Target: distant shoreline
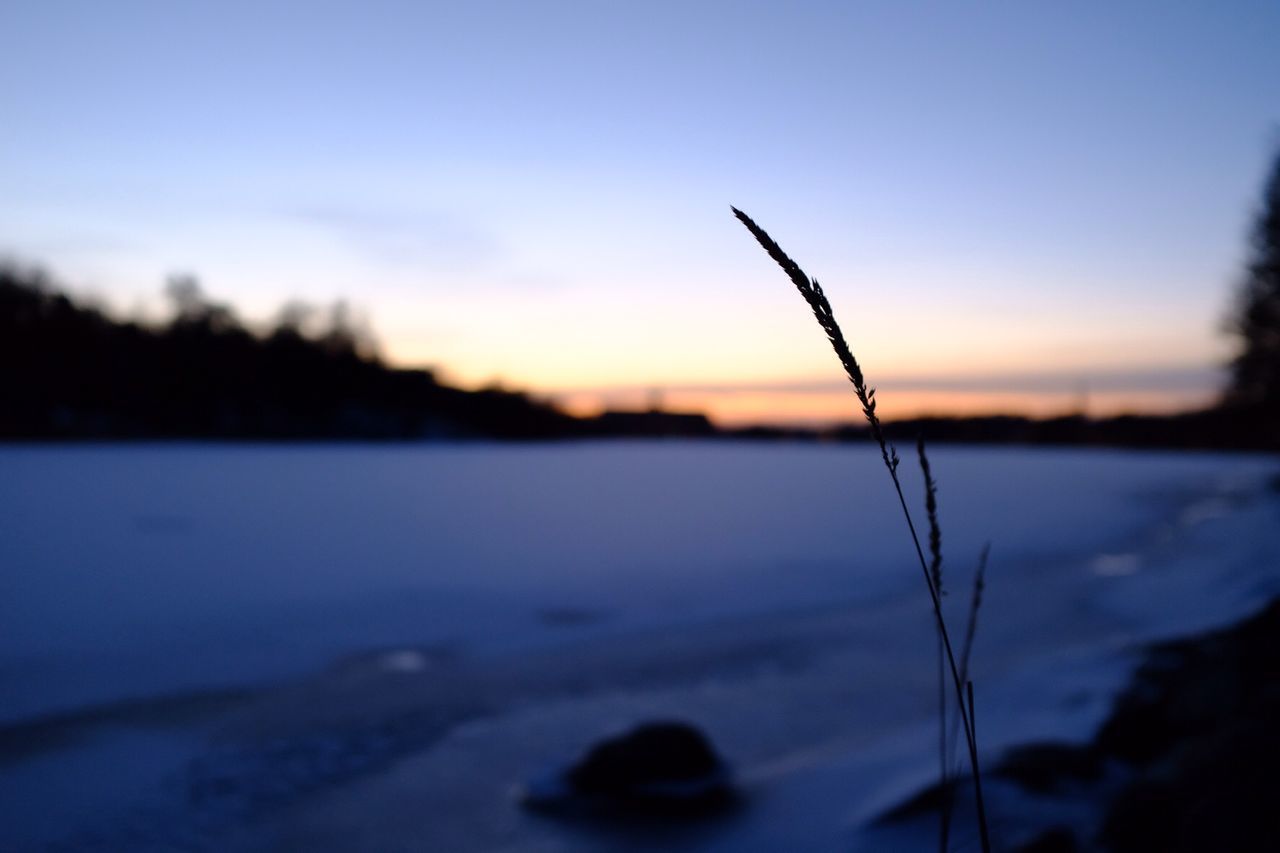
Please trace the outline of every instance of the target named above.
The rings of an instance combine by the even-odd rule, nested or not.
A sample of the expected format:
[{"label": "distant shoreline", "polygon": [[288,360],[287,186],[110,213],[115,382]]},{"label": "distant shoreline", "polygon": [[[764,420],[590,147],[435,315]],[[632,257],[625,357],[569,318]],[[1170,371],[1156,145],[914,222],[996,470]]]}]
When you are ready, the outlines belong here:
[{"label": "distant shoreline", "polygon": [[[360,430],[300,431],[283,434],[265,431],[208,430],[159,432],[111,428],[96,429],[86,423],[44,432],[0,434],[0,444],[201,443],[295,445],[341,443],[401,444],[552,443],[620,439],[666,439],[757,442],[856,443],[871,440],[865,426],[850,424],[824,428],[777,426],[718,427],[701,414],[650,412],[607,412],[595,417],[560,416],[554,428],[494,432],[439,420],[419,435],[392,429],[385,432]],[[1265,426],[1265,420],[1230,410],[1210,409],[1173,415],[1125,415],[1101,419],[1070,416],[1043,419],[1012,415],[953,418],[931,417],[886,422],[885,432],[891,440],[910,443],[919,435],[934,444],[990,445],[1180,450],[1280,451],[1280,437]]]},{"label": "distant shoreline", "polygon": [[[432,371],[391,366],[377,356],[376,345],[339,302],[318,322],[312,309],[284,311],[274,327],[247,326],[230,307],[208,300],[193,279],[170,282],[174,316],[165,323],[120,320],[62,295],[41,272],[0,265],[0,441],[431,441],[447,440],[552,441],[611,438],[730,439],[768,441],[856,441],[868,438],[867,427],[853,423],[826,428],[768,425],[722,427],[700,412],[672,412],[659,407],[579,417],[528,393],[497,387],[466,390],[443,383]],[[995,444],[1221,450],[1280,450],[1280,426],[1274,407],[1236,405],[1170,415],[1130,415],[1093,419],[1077,414],[1042,419],[1018,415],[916,418],[886,422],[887,437],[907,444],[922,436],[931,443]]]}]

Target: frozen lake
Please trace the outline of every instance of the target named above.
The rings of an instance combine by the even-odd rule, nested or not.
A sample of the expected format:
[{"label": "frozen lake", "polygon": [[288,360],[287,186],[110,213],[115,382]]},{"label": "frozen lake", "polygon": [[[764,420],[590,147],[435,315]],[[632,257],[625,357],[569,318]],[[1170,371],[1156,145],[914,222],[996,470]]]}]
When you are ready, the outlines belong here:
[{"label": "frozen lake", "polygon": [[[590,850],[599,842],[528,818],[511,806],[509,788],[544,762],[571,755],[591,737],[652,713],[699,720],[762,793],[758,806],[722,833],[660,842],[665,849],[769,849],[804,837],[803,849],[847,849],[856,823],[928,768],[933,648],[924,586],[885,471],[870,446],[631,442],[562,445],[10,446],[0,449],[0,849],[72,839],[71,849],[109,849],[127,834],[130,846],[265,849],[408,849],[425,841],[439,849]],[[976,658],[988,747],[1026,735],[1080,733],[1098,719],[1135,643],[1236,618],[1277,591],[1276,502],[1264,489],[1275,462],[1257,456],[944,448],[933,451],[954,620],[963,612],[973,567],[984,540],[994,548]],[[233,795],[210,811],[189,792],[215,762],[228,763]],[[297,743],[329,758],[282,775],[265,743]],[[919,474],[908,459],[902,469],[913,507],[921,505]],[[800,802],[830,804],[821,819],[799,818]],[[840,798],[812,796],[825,778],[839,779]],[[265,779],[284,793],[269,796],[251,789]],[[401,809],[410,790],[421,808]]]}]

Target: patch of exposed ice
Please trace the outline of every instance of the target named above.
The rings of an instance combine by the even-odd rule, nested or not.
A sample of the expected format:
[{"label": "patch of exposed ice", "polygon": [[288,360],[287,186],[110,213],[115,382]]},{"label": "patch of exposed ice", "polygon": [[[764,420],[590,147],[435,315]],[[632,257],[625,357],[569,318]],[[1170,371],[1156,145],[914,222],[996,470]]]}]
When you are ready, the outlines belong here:
[{"label": "patch of exposed ice", "polygon": [[400,649],[383,654],[379,662],[382,669],[390,672],[409,673],[421,672],[429,667],[429,659],[419,651],[411,649]]},{"label": "patch of exposed ice", "polygon": [[1140,555],[1133,553],[1104,553],[1096,556],[1090,563],[1090,567],[1094,574],[1103,577],[1127,576],[1138,572],[1141,567],[1142,561]]}]

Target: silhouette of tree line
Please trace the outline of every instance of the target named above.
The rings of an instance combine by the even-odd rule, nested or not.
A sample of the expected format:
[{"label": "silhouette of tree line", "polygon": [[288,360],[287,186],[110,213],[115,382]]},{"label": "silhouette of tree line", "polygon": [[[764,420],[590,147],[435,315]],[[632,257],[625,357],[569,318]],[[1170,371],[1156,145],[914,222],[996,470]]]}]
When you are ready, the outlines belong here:
[{"label": "silhouette of tree line", "polygon": [[[43,271],[0,263],[0,439],[94,438],[395,439],[467,437],[538,439],[606,436],[722,436],[748,439],[863,440],[867,430],[853,425],[823,432],[791,428],[716,429],[704,415],[662,412],[607,412],[595,418],[577,418],[521,393],[494,388],[469,392],[440,383],[430,370],[392,368],[379,359],[375,339],[342,302],[325,311],[295,301],[285,305],[270,328],[254,332],[228,306],[209,300],[193,277],[174,277],[166,288],[173,314],[166,323],[114,319],[59,292]],[[1277,152],[1254,224],[1250,254],[1229,325],[1239,342],[1230,385],[1217,407],[1171,416],[1126,416],[1097,420],[1076,416],[1039,420],[1022,417],[932,418],[886,424],[889,437],[909,441],[922,431],[933,441],[1280,449],[1280,156]]]},{"label": "silhouette of tree line", "polygon": [[[431,371],[387,366],[378,356],[374,338],[341,302],[325,311],[294,301],[282,307],[271,327],[250,330],[229,307],[209,300],[192,277],[171,278],[167,290],[173,316],[163,323],[115,319],[93,306],[80,304],[59,291],[42,271],[0,264],[0,439],[439,439],[481,437],[514,440],[633,436],[632,437],[723,437],[749,440],[837,440],[867,439],[865,427],[850,425],[820,432],[801,428],[716,429],[704,415],[652,411],[608,412],[593,418],[574,417],[521,393],[496,388],[467,392],[441,383]],[[925,433],[933,442],[1114,445],[1141,447],[1280,448],[1280,430],[1275,429],[1275,377],[1256,367],[1267,359],[1247,347],[1248,385],[1237,379],[1219,407],[1174,416],[1122,416],[1094,421],[1077,415],[1043,420],[1014,416],[928,418],[887,423],[888,436],[903,442]],[[1252,376],[1272,376],[1272,385],[1254,383]],[[1255,319],[1261,312],[1251,300],[1245,303]],[[1277,290],[1261,289],[1263,298],[1274,298]],[[1264,335],[1254,349],[1264,349],[1270,339]]]},{"label": "silhouette of tree line", "polygon": [[229,307],[208,300],[193,278],[175,278],[168,284],[173,318],[163,323],[113,319],[97,308],[79,304],[57,290],[44,273],[10,264],[0,267],[0,436],[10,438],[258,438],[262,439],[451,437],[544,438],[578,431],[578,420],[523,394],[495,389],[469,392],[441,384],[429,370],[393,369],[379,360],[373,340],[341,302],[324,314],[297,302],[284,306],[275,324],[261,333],[248,328]]}]

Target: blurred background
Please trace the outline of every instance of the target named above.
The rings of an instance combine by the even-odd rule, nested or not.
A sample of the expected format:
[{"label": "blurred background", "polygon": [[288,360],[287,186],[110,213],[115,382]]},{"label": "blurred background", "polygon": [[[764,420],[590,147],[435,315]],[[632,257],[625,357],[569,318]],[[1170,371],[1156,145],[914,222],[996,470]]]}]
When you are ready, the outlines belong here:
[{"label": "blurred background", "polygon": [[[19,2],[0,7],[0,109],[0,780],[0,848],[19,850],[762,850],[937,849],[937,817],[882,818],[938,779],[936,639],[914,549],[857,400],[803,299],[729,211],[742,207],[822,284],[877,397],[916,523],[927,525],[914,442],[925,437],[938,478],[945,614],[962,636],[984,544],[993,548],[972,660],[984,754],[997,769],[1027,742],[1086,744],[1107,726],[1152,643],[1237,624],[1279,593],[1274,454],[1280,443],[1280,15],[1274,3],[1012,5],[504,2]],[[650,720],[685,720],[717,747],[739,808],[689,821],[609,816],[563,772],[600,740]],[[1015,850],[1064,830],[1078,849],[1128,849],[1106,796],[1020,807],[1026,789],[993,791],[995,847]],[[955,850],[977,844],[971,810],[956,808]],[[556,816],[521,807],[544,790]],[[1146,765],[1136,761],[1122,779],[1140,791]]]},{"label": "blurred background", "polygon": [[754,216],[845,304],[861,353],[899,417],[928,413],[1175,411],[1210,400],[1232,347],[1219,332],[1253,212],[1275,145],[1276,10],[1267,2],[1219,10],[1136,4],[1125,7],[931,9],[910,4],[659,3],[633,10],[580,3],[165,4],[13,3],[6,7],[4,250],[122,316],[167,317],[163,281],[185,273],[251,323],[269,324],[290,300],[352,302],[376,331],[385,357],[398,366],[434,366],[464,389],[499,383],[560,400],[575,413],[646,402],[652,389],[725,423],[841,421],[851,417],[822,340],[794,318],[800,308],[727,214],[731,202]]}]

